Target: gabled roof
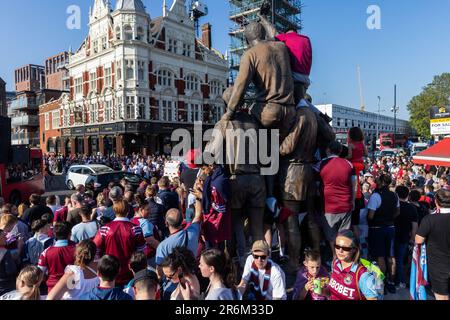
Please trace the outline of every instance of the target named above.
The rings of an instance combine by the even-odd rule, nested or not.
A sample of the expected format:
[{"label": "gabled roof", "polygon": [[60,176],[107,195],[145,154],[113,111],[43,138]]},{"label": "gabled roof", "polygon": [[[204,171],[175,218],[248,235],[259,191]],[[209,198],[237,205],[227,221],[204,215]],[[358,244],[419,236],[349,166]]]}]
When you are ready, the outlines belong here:
[{"label": "gabled roof", "polygon": [[116,10],[120,10],[139,11],[145,13],[145,7],[142,2],[141,0],[119,0],[117,1]]}]

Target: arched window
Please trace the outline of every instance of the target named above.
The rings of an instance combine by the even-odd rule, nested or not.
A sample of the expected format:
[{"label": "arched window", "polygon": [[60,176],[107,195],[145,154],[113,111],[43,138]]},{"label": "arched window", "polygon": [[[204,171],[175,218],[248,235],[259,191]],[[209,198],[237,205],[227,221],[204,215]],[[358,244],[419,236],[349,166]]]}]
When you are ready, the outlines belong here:
[{"label": "arched window", "polygon": [[199,91],[200,87],[200,79],[196,76],[191,74],[191,75],[186,76],[185,81],[185,89],[188,90],[195,91]]},{"label": "arched window", "polygon": [[166,87],[170,87],[174,86],[174,75],[171,71],[164,69],[162,69],[157,72],[157,84],[160,86]]},{"label": "arched window", "polygon": [[129,25],[125,25],[124,28],[124,36],[125,40],[133,40],[133,30],[131,26]]},{"label": "arched window", "polygon": [[117,26],[115,30],[116,40],[121,40],[121,30],[119,26]]}]

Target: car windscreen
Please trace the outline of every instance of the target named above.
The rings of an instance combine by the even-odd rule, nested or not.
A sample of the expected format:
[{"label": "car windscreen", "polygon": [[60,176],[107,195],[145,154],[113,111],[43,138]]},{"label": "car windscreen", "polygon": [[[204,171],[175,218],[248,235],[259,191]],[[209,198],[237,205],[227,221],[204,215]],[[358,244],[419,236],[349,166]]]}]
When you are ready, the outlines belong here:
[{"label": "car windscreen", "polygon": [[108,173],[113,172],[113,169],[112,169],[108,167],[96,167],[91,169],[97,174]]}]

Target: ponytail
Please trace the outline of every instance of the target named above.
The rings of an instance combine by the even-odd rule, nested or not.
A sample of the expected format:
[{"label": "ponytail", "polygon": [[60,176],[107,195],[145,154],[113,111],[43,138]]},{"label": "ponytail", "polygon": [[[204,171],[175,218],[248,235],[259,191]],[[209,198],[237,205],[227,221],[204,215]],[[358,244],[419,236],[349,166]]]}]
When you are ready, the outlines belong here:
[{"label": "ponytail", "polygon": [[17,288],[22,284],[29,290],[23,295],[22,300],[40,300],[40,288],[39,288],[44,276],[42,270],[36,266],[28,266],[22,269],[17,278],[16,283]]}]

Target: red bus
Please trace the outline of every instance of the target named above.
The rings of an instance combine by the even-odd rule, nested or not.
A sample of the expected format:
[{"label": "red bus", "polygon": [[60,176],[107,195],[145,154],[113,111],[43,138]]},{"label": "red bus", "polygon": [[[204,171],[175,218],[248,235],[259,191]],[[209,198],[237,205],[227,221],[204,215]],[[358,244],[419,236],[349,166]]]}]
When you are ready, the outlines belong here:
[{"label": "red bus", "polygon": [[392,133],[381,133],[380,136],[380,151],[384,150],[384,149],[405,148],[407,145],[408,139],[407,135],[403,134],[396,134],[395,137],[395,146],[394,143],[394,134]]},{"label": "red bus", "polygon": [[[28,200],[29,196],[34,193],[39,194],[45,194],[45,187],[43,173],[43,155],[41,149],[31,148],[24,146],[12,146],[12,161],[4,163],[5,162],[0,162],[0,197],[3,197],[5,201],[16,205],[23,201]],[[21,167],[22,173],[20,174],[13,174],[14,170],[17,166]]]}]

